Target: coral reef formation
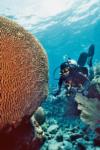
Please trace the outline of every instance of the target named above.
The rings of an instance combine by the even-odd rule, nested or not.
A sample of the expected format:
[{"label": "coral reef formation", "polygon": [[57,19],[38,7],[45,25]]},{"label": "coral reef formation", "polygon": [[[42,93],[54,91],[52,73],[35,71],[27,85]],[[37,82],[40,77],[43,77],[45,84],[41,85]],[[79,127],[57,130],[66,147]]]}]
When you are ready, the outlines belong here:
[{"label": "coral reef formation", "polygon": [[48,73],[47,58],[45,54],[44,53],[43,49],[33,36],[23,29],[22,27],[11,21],[2,17],[0,17],[0,129],[2,129],[6,124],[10,124],[14,123],[17,125],[21,120],[24,116],[30,116],[37,108],[40,104],[42,100],[46,97],[47,93]]},{"label": "coral reef formation", "polygon": [[[91,82],[88,90],[88,94],[87,96],[83,96],[83,95],[78,93],[76,96],[76,98],[75,98],[78,103],[78,109],[82,110],[81,111],[81,119],[91,126],[93,128],[98,128],[98,125],[100,130],[100,64],[99,66],[98,64],[95,68],[95,76],[93,80]],[[100,132],[100,131],[99,129],[98,131]]]},{"label": "coral reef formation", "polygon": [[80,115],[82,120],[84,121],[92,127],[96,127],[94,126],[98,123],[100,123],[99,120],[100,122],[100,101],[97,100],[99,99],[93,98],[88,98],[84,96],[81,94],[77,94],[76,97],[76,99],[78,103],[78,109],[81,110],[81,115]]},{"label": "coral reef formation", "polygon": [[[42,125],[45,121],[46,118],[44,110],[42,107],[37,107],[39,108],[35,111],[34,116],[35,120],[40,124],[38,125]],[[31,119],[32,121],[33,117],[33,115]]]},{"label": "coral reef formation", "polygon": [[47,57],[42,47],[36,39],[22,27],[16,23],[7,19],[8,18],[0,17],[0,149],[4,150],[8,149],[13,150],[29,150],[34,149],[31,147],[36,146],[35,150],[38,150],[41,144],[40,140],[35,138],[33,141],[35,131],[34,133],[35,128],[32,125],[30,119],[32,115],[36,110],[43,100],[47,97],[48,91],[48,68]]}]

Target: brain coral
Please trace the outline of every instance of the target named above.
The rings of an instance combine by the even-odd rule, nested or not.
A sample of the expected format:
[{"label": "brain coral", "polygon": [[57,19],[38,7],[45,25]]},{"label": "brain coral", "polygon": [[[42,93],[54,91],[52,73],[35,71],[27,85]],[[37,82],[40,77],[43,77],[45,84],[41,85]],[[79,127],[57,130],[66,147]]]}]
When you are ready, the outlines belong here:
[{"label": "brain coral", "polygon": [[31,34],[24,30],[25,29],[14,22],[2,17],[0,17],[0,129],[2,129],[5,125],[14,123],[17,124],[21,121],[24,116],[31,116],[32,114],[37,108],[40,104],[43,99],[47,96],[48,86],[48,67],[46,54],[45,54],[43,49],[39,43]]}]

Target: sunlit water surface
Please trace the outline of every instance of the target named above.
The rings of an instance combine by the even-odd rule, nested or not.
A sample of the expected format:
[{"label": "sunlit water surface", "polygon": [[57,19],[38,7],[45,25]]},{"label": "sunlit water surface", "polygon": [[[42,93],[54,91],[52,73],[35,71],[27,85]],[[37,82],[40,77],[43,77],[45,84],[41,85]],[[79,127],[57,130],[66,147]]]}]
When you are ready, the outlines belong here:
[{"label": "sunlit water surface", "polygon": [[78,58],[80,52],[85,51],[86,51],[91,43],[95,44],[96,48],[96,50],[94,60],[94,64],[98,62],[99,62],[100,58],[99,51],[100,53],[100,0],[83,0],[85,1],[79,0],[46,0],[22,0],[24,1],[16,0],[2,0],[4,1],[0,1],[0,14],[1,16],[5,16],[14,20],[23,26],[34,35],[36,36],[36,37],[41,43],[45,49],[48,55],[50,73],[49,71],[50,81],[50,85],[55,83],[53,77],[53,72],[56,67],[67,57],[70,57],[76,59]]}]

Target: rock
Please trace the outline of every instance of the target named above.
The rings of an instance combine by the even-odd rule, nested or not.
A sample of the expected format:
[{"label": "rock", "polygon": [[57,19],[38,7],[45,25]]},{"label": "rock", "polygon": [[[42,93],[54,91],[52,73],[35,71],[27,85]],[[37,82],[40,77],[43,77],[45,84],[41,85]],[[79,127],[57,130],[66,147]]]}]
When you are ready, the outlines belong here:
[{"label": "rock", "polygon": [[86,135],[84,135],[84,139],[87,141],[89,141],[89,137]]},{"label": "rock", "polygon": [[63,137],[62,133],[58,133],[56,136],[56,141],[58,142],[62,142],[63,141]]},{"label": "rock", "polygon": [[78,143],[77,147],[78,147],[79,150],[86,150],[86,148],[84,144],[82,143]]},{"label": "rock", "polygon": [[62,150],[72,150],[73,145],[72,144],[72,143],[68,141],[64,141],[63,143],[64,149]]},{"label": "rock", "polygon": [[56,141],[51,142],[53,143],[49,143],[48,148],[48,150],[59,150],[61,144],[56,142]]},{"label": "rock", "polygon": [[52,133],[50,134],[55,134],[57,131],[59,127],[56,123],[55,125],[51,125],[48,129],[47,132]]},{"label": "rock", "polygon": [[65,148],[62,144],[59,148],[59,150],[65,150]]},{"label": "rock", "polygon": [[48,148],[48,150],[72,150],[72,144],[70,142],[66,141],[62,142],[64,143],[60,142],[59,143],[55,141],[51,142],[50,141]]},{"label": "rock", "polygon": [[79,128],[77,127],[73,127],[73,128],[69,130],[73,133],[77,132],[78,129],[79,131]]},{"label": "rock", "polygon": [[88,144],[89,143],[82,138],[79,139],[77,139],[76,142],[77,142],[77,146],[79,149],[80,150],[86,150],[86,147]]},{"label": "rock", "polygon": [[44,143],[44,144],[41,148],[41,150],[48,150],[48,143]]},{"label": "rock", "polygon": [[99,136],[100,134],[100,127],[96,127],[95,131]]},{"label": "rock", "polygon": [[78,133],[75,133],[70,136],[71,140],[72,141],[73,141],[79,138],[83,137],[83,135]]},{"label": "rock", "polygon": [[69,141],[71,141],[70,136],[69,134],[65,133],[63,136],[64,140]]},{"label": "rock", "polygon": [[48,124],[50,125],[57,124],[57,120],[56,120],[52,117],[48,119]]},{"label": "rock", "polygon": [[98,149],[92,145],[88,145],[90,146],[87,146],[87,150],[100,150]]},{"label": "rock", "polygon": [[50,139],[54,138],[51,134],[48,136],[48,140],[52,140]]},{"label": "rock", "polygon": [[94,141],[94,146],[100,146],[100,136],[99,136],[95,138]]},{"label": "rock", "polygon": [[46,121],[42,126],[42,128],[46,133],[48,128],[49,128],[49,125]]}]

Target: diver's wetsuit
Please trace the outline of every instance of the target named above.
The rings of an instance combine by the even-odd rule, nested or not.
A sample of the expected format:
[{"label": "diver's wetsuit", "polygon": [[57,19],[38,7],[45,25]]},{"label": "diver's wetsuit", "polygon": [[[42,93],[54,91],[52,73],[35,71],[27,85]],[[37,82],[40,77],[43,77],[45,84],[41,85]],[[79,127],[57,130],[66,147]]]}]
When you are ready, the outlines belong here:
[{"label": "diver's wetsuit", "polygon": [[87,90],[88,87],[87,86],[89,85],[89,81],[87,76],[86,76],[81,72],[75,71],[72,73],[72,72],[68,74],[70,75],[64,76],[62,75],[59,80],[59,84],[58,82],[59,88],[59,93],[60,91],[63,83],[64,84],[66,88],[67,85],[67,88],[70,84],[71,87],[74,87],[78,89],[78,88],[82,88],[80,87],[82,86],[84,90]]},{"label": "diver's wetsuit", "polygon": [[61,77],[59,83],[60,87],[64,80],[65,85],[66,84],[70,84],[75,87],[81,86],[79,85],[81,84],[82,85],[88,80],[86,76],[85,77],[82,73],[78,72],[74,72],[76,73],[71,74],[66,77]]}]

